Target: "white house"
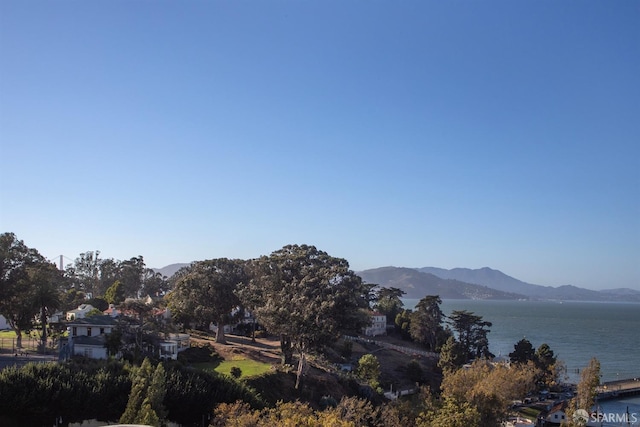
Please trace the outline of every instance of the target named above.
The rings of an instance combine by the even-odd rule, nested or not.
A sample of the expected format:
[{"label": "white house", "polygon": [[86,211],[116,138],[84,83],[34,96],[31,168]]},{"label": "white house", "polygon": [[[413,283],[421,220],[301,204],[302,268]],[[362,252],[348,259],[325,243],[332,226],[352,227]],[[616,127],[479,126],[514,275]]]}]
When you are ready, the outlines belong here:
[{"label": "white house", "polygon": [[386,334],[386,326],[387,322],[386,315],[382,314],[378,312],[374,312],[370,314],[371,318],[371,325],[364,329],[364,335],[369,336],[377,336]]},{"label": "white house", "polygon": [[190,347],[190,334],[177,334],[168,334],[167,338],[159,343],[160,349],[160,355],[159,355],[161,359],[171,359],[176,360],[178,353]]},{"label": "white house", "polygon": [[106,359],[108,355],[105,345],[107,335],[112,332],[116,325],[116,320],[109,316],[94,316],[83,318],[76,318],[67,322],[68,340],[66,343],[61,343],[60,354],[60,358],[65,359],[74,355],[80,355],[91,358],[98,359]]},{"label": "white house", "polygon": [[77,309],[71,310],[67,312],[66,316],[66,320],[69,321],[76,319],[81,319],[86,317],[86,314],[90,312],[95,309],[92,305],[88,304],[81,304]]},{"label": "white house", "polygon": [[566,415],[565,410],[567,406],[567,401],[563,401],[550,408],[548,413],[546,417],[546,423],[560,424],[566,420]]}]

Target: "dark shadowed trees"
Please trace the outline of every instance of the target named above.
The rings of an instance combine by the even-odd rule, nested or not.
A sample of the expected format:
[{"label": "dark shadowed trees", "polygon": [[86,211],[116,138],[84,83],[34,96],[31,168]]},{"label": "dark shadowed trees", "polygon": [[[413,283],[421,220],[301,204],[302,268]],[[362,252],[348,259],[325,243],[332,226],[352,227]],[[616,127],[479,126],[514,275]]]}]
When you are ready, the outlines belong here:
[{"label": "dark shadowed trees", "polygon": [[43,262],[29,268],[29,279],[33,288],[33,302],[38,311],[41,329],[41,345],[43,349],[46,347],[48,317],[61,307],[62,303],[62,294],[65,283],[65,278],[63,274],[54,264],[47,262]]},{"label": "dark shadowed trees", "polygon": [[453,336],[450,336],[440,350],[440,356],[438,362],[438,366],[443,372],[450,371],[454,371],[463,366],[467,359],[467,352],[464,348]]},{"label": "dark shadowed trees", "polygon": [[455,310],[449,317],[452,328],[458,333],[458,342],[464,347],[468,359],[487,357],[491,357],[487,335],[490,331],[488,328],[492,326],[492,322],[484,321],[481,316],[476,315],[472,312],[465,310]]},{"label": "dark shadowed trees", "polygon": [[428,295],[420,300],[411,314],[410,331],[411,337],[417,342],[422,344],[431,351],[435,351],[438,346],[438,339],[443,336],[444,330],[442,326],[444,315],[440,308],[441,300],[439,296],[435,295]]},{"label": "dark shadowed trees", "polygon": [[6,319],[12,329],[17,333],[17,346],[22,347],[22,332],[30,330],[33,326],[33,320],[41,309],[41,302],[57,305],[56,296],[50,293],[48,279],[54,271],[46,264],[50,264],[36,250],[28,247],[12,233],[3,233],[0,237],[0,312]]},{"label": "dark shadowed trees", "polygon": [[514,346],[514,351],[508,354],[512,363],[526,363],[529,361],[533,361],[535,357],[535,351],[531,342],[525,338],[523,338],[517,342]]},{"label": "dark shadowed trees", "polygon": [[373,308],[382,314],[386,315],[388,323],[393,322],[398,314],[402,311],[404,304],[401,299],[405,294],[405,291],[398,288],[390,287],[391,288],[381,287],[375,293],[375,303]]}]

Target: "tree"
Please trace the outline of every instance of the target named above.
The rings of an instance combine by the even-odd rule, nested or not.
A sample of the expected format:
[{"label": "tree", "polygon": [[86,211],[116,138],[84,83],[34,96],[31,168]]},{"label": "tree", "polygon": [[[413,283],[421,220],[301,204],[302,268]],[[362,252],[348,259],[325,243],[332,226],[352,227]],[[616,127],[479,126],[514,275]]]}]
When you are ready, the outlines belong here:
[{"label": "tree", "polygon": [[100,283],[100,266],[103,260],[99,258],[100,251],[89,251],[82,253],[75,260],[73,264],[66,267],[67,273],[73,276],[79,289],[92,296],[102,295]]},{"label": "tree", "polygon": [[512,363],[526,363],[535,359],[535,352],[533,346],[530,341],[525,338],[523,338],[514,345],[514,351],[508,354]]},{"label": "tree", "polygon": [[535,353],[535,361],[543,367],[548,367],[556,363],[556,358],[553,351],[547,343],[542,343],[538,348]]},{"label": "tree", "polygon": [[558,360],[554,353],[550,348],[548,344],[544,343],[536,350],[534,358],[536,366],[540,369],[540,373],[537,381],[539,385],[550,388],[556,386],[561,381],[562,377],[566,372],[566,367],[562,361]]},{"label": "tree", "polygon": [[230,368],[230,375],[236,379],[241,377],[242,376],[242,372],[241,368],[237,367],[238,366],[234,366]]},{"label": "tree", "polygon": [[105,345],[107,352],[109,356],[116,356],[122,347],[122,339],[123,335],[122,330],[120,327],[114,329],[111,333],[105,335]]},{"label": "tree", "polygon": [[[62,299],[62,304],[60,308],[64,311],[69,311],[69,310],[77,308],[78,306],[86,301],[86,296],[84,292],[71,287],[71,288],[62,293],[61,297]],[[65,278],[68,283],[74,280],[65,272]]]},{"label": "tree", "polygon": [[411,318],[412,310],[404,309],[395,316],[395,322],[396,330],[400,332],[402,339],[407,340],[411,340],[412,338],[410,333],[411,327]]},{"label": "tree", "polygon": [[118,279],[105,291],[104,298],[108,304],[112,304],[117,305],[121,304],[125,299],[125,294],[124,285]]},{"label": "tree", "polygon": [[127,299],[121,306],[123,311],[127,313],[126,320],[122,323],[124,340],[134,344],[134,358],[137,359],[143,355],[151,356],[157,354],[160,328],[156,318],[153,316],[154,302],[140,299]]},{"label": "tree", "polygon": [[149,359],[145,358],[141,366],[138,368],[132,381],[132,385],[131,390],[125,411],[120,418],[120,423],[128,423],[132,424],[138,422],[137,416],[141,411],[143,403],[146,397],[153,373],[153,367]]},{"label": "tree", "polygon": [[483,321],[481,316],[475,315],[474,313],[464,310],[455,310],[449,317],[451,323],[453,328],[458,334],[458,340],[465,350],[468,359],[487,357],[491,357],[487,335],[491,331],[487,328],[492,326],[492,322]]},{"label": "tree", "polygon": [[440,308],[441,300],[439,296],[434,296],[430,295],[424,297],[419,301],[411,315],[410,330],[411,337],[416,341],[424,345],[431,351],[435,351],[438,345],[438,337],[442,335],[443,330],[442,323],[444,316]]},{"label": "tree", "polygon": [[97,309],[102,313],[103,312],[109,308],[109,303],[104,299],[106,298],[99,297],[95,297],[86,301],[86,303],[91,305]]},{"label": "tree", "polygon": [[522,398],[529,392],[534,390],[534,381],[535,371],[530,364],[513,366],[509,367],[505,365],[494,365],[484,360],[477,360],[469,368],[452,371],[445,371],[442,387],[442,397],[460,403],[466,402],[476,408],[481,418],[480,425],[485,426],[499,425],[506,417],[512,401]]},{"label": "tree", "polygon": [[600,363],[596,357],[590,359],[589,363],[586,368],[583,369],[581,373],[581,379],[577,387],[575,400],[577,409],[584,409],[588,411],[594,406],[597,393],[597,388],[600,383]]},{"label": "tree", "polygon": [[167,277],[158,272],[156,272],[152,269],[146,268],[143,273],[142,282],[142,295],[156,296],[157,297],[162,295],[169,290],[169,285]]},{"label": "tree", "polygon": [[120,418],[120,422],[131,424],[138,423],[153,426],[163,426],[167,413],[163,403],[166,392],[166,374],[161,362],[154,368],[149,359],[145,358],[142,364],[138,369],[133,380],[131,390],[125,411]]},{"label": "tree", "polygon": [[12,233],[3,233],[0,237],[0,312],[7,320],[11,328],[15,331],[17,338],[17,347],[22,348],[22,332],[31,330],[33,323],[33,319],[40,309],[36,294],[37,289],[34,279],[38,278],[35,272],[48,262],[36,250],[28,247]]},{"label": "tree", "polygon": [[440,350],[440,356],[438,362],[438,366],[443,372],[454,371],[463,366],[467,359],[467,353],[463,346],[452,336],[450,336]]},{"label": "tree", "polygon": [[40,322],[42,330],[41,335],[41,344],[43,351],[46,347],[47,339],[47,333],[48,317],[54,313],[62,304],[62,290],[64,283],[64,276],[53,263],[45,262],[41,262],[30,268],[29,269],[29,277],[34,288],[33,291],[34,304],[38,309]]},{"label": "tree", "polygon": [[430,427],[435,426],[458,427],[480,427],[486,425],[481,423],[481,415],[474,406],[467,402],[461,402],[449,397],[445,397],[441,405],[429,411],[421,413],[416,422],[417,427]]},{"label": "tree", "polygon": [[398,288],[390,287],[391,288],[380,287],[375,294],[375,303],[373,308],[382,314],[386,315],[389,322],[393,321],[404,306],[404,304],[401,299],[405,295],[405,291]]},{"label": "tree", "polygon": [[118,263],[118,278],[122,283],[124,290],[125,297],[139,298],[142,287],[142,282],[145,269],[145,264],[142,256],[138,256]]},{"label": "tree", "polygon": [[360,378],[364,380],[375,389],[379,386],[379,382],[378,382],[381,370],[380,364],[378,360],[375,355],[369,354],[365,354],[358,360],[357,374]]},{"label": "tree", "polygon": [[[252,321],[251,328],[251,339],[255,344],[256,316],[257,309],[263,304],[263,287],[265,284],[265,275],[261,272],[266,266],[262,258],[257,260],[248,260],[245,264],[245,269],[249,278],[239,286],[236,293],[241,303],[243,310],[248,310],[251,314]],[[267,275],[266,281],[269,280]]]},{"label": "tree", "polygon": [[156,367],[147,392],[147,396],[143,405],[143,412],[140,418],[140,422],[147,425],[163,425],[167,415],[168,414],[163,402],[166,394],[166,374],[162,363],[158,363]]},{"label": "tree", "polygon": [[416,383],[421,383],[424,379],[424,372],[421,365],[417,360],[413,359],[407,364],[406,371],[406,375],[409,380]]},{"label": "tree", "polygon": [[299,357],[296,388],[299,388],[305,365],[306,353],[325,344],[335,341],[345,332],[357,332],[369,323],[368,313],[370,287],[362,283],[362,279],[350,270],[347,260],[332,257],[312,246],[302,245],[289,245],[255,261],[260,266],[254,272],[253,280],[257,283],[262,303],[256,310],[256,314],[263,325],[271,332],[280,335],[283,354],[283,363],[291,363],[293,350],[298,351]]},{"label": "tree", "polygon": [[207,326],[211,323],[217,324],[216,343],[226,343],[224,332],[224,327],[233,309],[240,305],[240,301],[235,292],[241,283],[245,282],[247,278],[244,267],[244,261],[221,258],[193,263],[189,272],[185,274],[177,281],[176,286],[169,298],[169,306],[174,314],[179,317],[185,314],[194,318],[199,324]]}]

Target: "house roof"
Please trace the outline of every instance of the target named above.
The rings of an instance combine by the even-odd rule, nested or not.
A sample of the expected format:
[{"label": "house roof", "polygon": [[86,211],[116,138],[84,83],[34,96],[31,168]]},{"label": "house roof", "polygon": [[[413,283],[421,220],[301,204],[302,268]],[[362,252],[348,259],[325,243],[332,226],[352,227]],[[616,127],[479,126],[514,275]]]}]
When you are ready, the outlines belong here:
[{"label": "house roof", "polygon": [[67,311],[70,313],[73,313],[86,312],[91,310],[95,308],[92,305],[88,304],[80,304],[78,307],[78,308]]},{"label": "house roof", "polygon": [[568,402],[565,400],[553,406],[549,409],[548,414],[552,414],[556,412],[560,411],[564,412],[568,405]]},{"label": "house roof", "polygon": [[108,315],[96,315],[78,319],[71,320],[66,322],[68,325],[75,326],[114,326],[118,323],[114,318]]}]

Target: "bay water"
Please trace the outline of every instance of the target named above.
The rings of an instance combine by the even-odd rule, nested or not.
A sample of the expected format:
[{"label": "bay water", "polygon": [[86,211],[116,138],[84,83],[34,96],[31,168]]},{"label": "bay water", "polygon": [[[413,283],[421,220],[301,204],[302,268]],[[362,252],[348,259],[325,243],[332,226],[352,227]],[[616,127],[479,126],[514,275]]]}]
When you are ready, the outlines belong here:
[{"label": "bay water", "polygon": [[[528,339],[536,349],[543,343],[547,343],[557,357],[565,363],[567,368],[567,381],[577,383],[580,379],[580,372],[594,356],[601,363],[601,381],[605,382],[619,379],[640,378],[640,303],[518,301],[454,300],[443,300],[441,308],[445,315],[450,315],[453,310],[468,310],[492,323],[488,337],[491,352],[496,355],[506,356],[514,350],[514,344],[522,338]],[[628,398],[600,402],[600,407],[603,412],[616,413],[624,413],[628,410],[640,420],[640,397],[633,396]],[[404,299],[405,308],[413,309],[419,300]],[[611,424],[604,422],[603,426],[620,424]]]}]

